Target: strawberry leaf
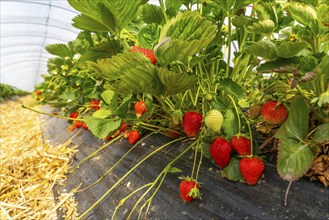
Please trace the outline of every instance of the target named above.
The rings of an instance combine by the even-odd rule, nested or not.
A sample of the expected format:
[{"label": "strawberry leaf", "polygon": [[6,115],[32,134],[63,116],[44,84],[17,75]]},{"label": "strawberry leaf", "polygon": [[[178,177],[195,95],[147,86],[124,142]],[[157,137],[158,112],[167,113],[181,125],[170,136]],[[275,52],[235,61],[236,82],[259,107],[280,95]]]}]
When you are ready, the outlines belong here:
[{"label": "strawberry leaf", "polygon": [[312,164],[314,157],[314,155],[310,147],[306,144],[301,143],[295,139],[286,136],[281,138],[280,137],[277,165],[278,172],[282,179],[289,181],[296,181],[301,177],[308,171]]},{"label": "strawberry leaf", "polygon": [[102,99],[108,104],[111,109],[115,109],[117,106],[117,94],[111,90],[105,90],[101,95]]},{"label": "strawberry leaf", "polygon": [[232,157],[229,164],[223,169],[220,172],[222,176],[230,180],[235,181],[243,181],[243,178],[240,171],[239,160],[238,158],[234,157]]},{"label": "strawberry leaf", "polygon": [[225,112],[224,117],[224,121],[222,126],[225,134],[228,139],[231,139],[233,135],[237,134],[239,130],[238,127],[238,119],[237,117],[234,109],[229,109]]},{"label": "strawberry leaf", "polygon": [[69,4],[78,11],[82,12],[82,16],[79,16],[73,19],[74,23],[73,25],[77,27],[85,30],[105,32],[119,33],[121,29],[130,23],[136,16],[138,7],[146,2],[142,0],[137,0],[133,1],[129,0],[113,1],[77,0],[68,0]]},{"label": "strawberry leaf", "polygon": [[72,26],[73,26],[79,29],[84,30],[99,32],[104,32],[108,31],[108,28],[96,20],[90,17],[83,14],[77,16],[72,19],[73,23]]},{"label": "strawberry leaf", "polygon": [[171,173],[178,173],[182,172],[182,170],[176,167],[170,167],[170,169],[166,172]]},{"label": "strawberry leaf", "polygon": [[159,26],[155,24],[146,24],[148,25],[144,26],[143,27],[140,31],[137,36],[138,42],[141,47],[149,49],[153,49],[156,44],[158,41],[160,34],[160,26]]},{"label": "strawberry leaf", "polygon": [[305,42],[299,42],[295,43],[288,41],[290,42],[285,42],[281,43],[279,47],[277,49],[279,58],[280,57],[287,58],[291,58],[298,54],[301,51],[306,48],[307,48],[308,44]]},{"label": "strawberry leaf", "polygon": [[101,118],[90,116],[88,116],[84,118],[86,123],[87,123],[88,128],[92,133],[95,137],[102,139],[106,138],[109,134],[113,134],[115,132],[120,128],[121,124],[121,118],[117,117],[108,119],[106,118]]},{"label": "strawberry leaf", "polygon": [[216,34],[216,27],[209,21],[198,13],[194,12],[187,11],[179,14],[174,18],[168,21],[163,27],[160,36],[160,42],[154,47],[157,63],[164,65],[166,64],[170,64],[175,61],[180,61],[187,65],[189,57],[194,55],[202,48],[206,47],[214,38]]},{"label": "strawberry leaf", "polygon": [[316,22],[317,18],[317,14],[316,10],[312,6],[301,3],[295,2],[288,4],[288,7],[287,7],[293,19],[302,24],[305,26],[308,26],[309,24],[313,24]]},{"label": "strawberry leaf", "polygon": [[309,108],[306,102],[303,97],[299,96],[295,96],[292,101],[289,111],[289,114],[287,119],[285,123],[280,127],[275,136],[280,139],[281,138],[285,137],[286,138],[290,138],[301,141],[304,141],[306,137],[308,132]]},{"label": "strawberry leaf", "polygon": [[96,61],[98,63],[91,62],[87,62],[90,64],[90,68],[100,75],[102,77],[107,80],[106,87],[111,90],[118,93],[128,94],[139,93],[149,93],[155,95],[161,94],[163,87],[154,67],[150,60],[142,54],[137,52],[128,52],[130,53],[119,54],[110,58]]},{"label": "strawberry leaf", "polygon": [[313,141],[320,143],[329,142],[329,123],[324,123],[326,124],[321,124],[321,125],[317,127],[317,129],[314,134]]},{"label": "strawberry leaf", "polygon": [[113,111],[104,109],[100,109],[96,111],[92,114],[93,117],[102,118],[106,118],[112,115],[113,115]]},{"label": "strawberry leaf", "polygon": [[79,64],[82,65],[87,61],[96,61],[99,59],[109,58],[114,55],[115,55],[119,52],[121,48],[119,42],[115,40],[111,40],[104,42],[100,43],[94,47],[90,48],[84,53],[81,56],[79,60]]},{"label": "strawberry leaf", "polygon": [[116,115],[122,118],[125,118],[128,112],[129,107],[129,103],[131,102],[132,95],[128,95],[128,96],[124,98],[122,102],[116,110]]},{"label": "strawberry leaf", "polygon": [[242,99],[244,96],[244,91],[239,84],[238,84],[229,78],[227,78],[219,80],[220,86],[220,88],[224,90],[227,94],[231,95],[238,99]]},{"label": "strawberry leaf", "polygon": [[250,4],[258,2],[260,0],[237,0],[239,1],[233,0],[215,0],[218,4],[219,5],[223,7],[223,9],[228,10],[232,10],[232,13],[234,13],[238,11],[240,9]]},{"label": "strawberry leaf", "polygon": [[139,7],[138,14],[141,19],[145,22],[149,24],[163,24],[165,21],[165,19],[160,7],[155,5],[147,4],[146,4]]},{"label": "strawberry leaf", "polygon": [[50,44],[45,47],[45,48],[50,54],[58,56],[63,58],[68,57],[72,57],[72,53],[69,47],[65,44]]},{"label": "strawberry leaf", "polygon": [[[320,73],[316,76],[320,78],[321,77],[323,82],[327,82],[329,81],[329,76],[328,72],[329,66],[329,56],[327,55],[323,57],[319,65]],[[325,83],[321,86],[321,91],[326,91],[326,88]]]},{"label": "strawberry leaf", "polygon": [[299,66],[300,60],[299,58],[280,58],[275,60],[266,62],[266,63],[260,65],[257,69],[258,72],[263,73],[270,73],[274,72],[281,73],[290,73],[294,70]]},{"label": "strawberry leaf", "polygon": [[314,155],[311,148],[309,147],[309,143],[305,141],[308,131],[309,108],[306,102],[303,97],[299,96],[295,96],[292,101],[289,111],[289,116],[285,123],[280,127],[275,136],[275,137],[279,139],[279,147],[277,164],[277,168],[280,175],[284,180],[290,181],[294,181],[299,179],[303,175],[307,172],[311,165],[314,158]]},{"label": "strawberry leaf", "polygon": [[272,33],[275,29],[276,28],[276,24],[271,20],[269,19],[265,19],[267,20],[257,21],[253,21],[249,22],[249,24],[245,26],[246,31],[250,32],[254,34],[267,34],[267,35]]},{"label": "strawberry leaf", "polygon": [[195,85],[197,80],[195,76],[189,75],[186,73],[177,73],[169,70],[165,68],[159,68],[157,72],[158,75],[161,82],[163,86],[163,91],[162,89],[161,94],[165,96],[172,95],[179,93],[184,92],[190,88]]},{"label": "strawberry leaf", "polygon": [[275,44],[270,41],[266,40],[258,42],[252,44],[243,51],[251,55],[258,56],[264,58],[268,60],[272,60],[276,58],[277,58],[277,52]]},{"label": "strawberry leaf", "polygon": [[323,26],[328,27],[329,25],[329,15],[328,17],[329,11],[329,5],[327,4],[321,3],[323,4],[320,4],[317,8],[317,16],[320,22]]},{"label": "strawberry leaf", "polygon": [[249,23],[251,19],[250,17],[241,15],[242,16],[238,16],[232,19],[232,24],[237,27],[240,28],[245,28],[243,27]]},{"label": "strawberry leaf", "polygon": [[262,1],[254,5],[255,11],[256,9],[257,16],[258,16],[260,20],[264,20],[269,19],[275,22],[275,26],[276,25],[278,24],[278,20],[277,15],[275,9],[272,5],[271,3]]}]

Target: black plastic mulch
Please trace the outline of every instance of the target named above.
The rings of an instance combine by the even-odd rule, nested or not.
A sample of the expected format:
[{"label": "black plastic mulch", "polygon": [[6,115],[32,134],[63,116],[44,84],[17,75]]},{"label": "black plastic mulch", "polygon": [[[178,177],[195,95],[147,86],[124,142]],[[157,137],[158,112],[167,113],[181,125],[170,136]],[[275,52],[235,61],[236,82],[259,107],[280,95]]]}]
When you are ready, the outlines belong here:
[{"label": "black plastic mulch", "polygon": [[[204,158],[198,180],[202,183],[202,200],[196,200],[185,205],[179,195],[179,175],[190,175],[193,159],[193,152],[190,151],[174,165],[184,172],[177,174],[168,174],[159,191],[154,198],[148,214],[148,219],[286,219],[329,219],[329,190],[319,183],[308,181],[305,177],[293,183],[289,193],[287,207],[283,206],[284,195],[288,182],[279,178],[274,163],[267,163],[261,183],[254,186],[250,186],[237,182],[233,182],[221,177],[217,168],[210,170],[213,166],[208,160]],[[120,200],[139,187],[154,180],[162,169],[180,152],[187,147],[187,143],[177,143],[167,147],[166,150],[153,156],[132,173],[110,193],[91,211],[82,219],[111,219],[114,209]],[[166,136],[155,135],[150,137],[133,151],[108,175],[97,185],[75,195],[76,201],[78,201],[78,213],[82,213],[101,197],[109,188],[138,162],[156,148],[170,141]],[[65,190],[70,191],[81,184],[81,188],[86,187],[98,179],[131,148],[126,139],[116,142],[100,152],[81,166],[76,171],[69,175],[65,186],[56,186],[54,190],[56,194]],[[76,131],[72,133],[67,132],[67,124],[65,120],[52,117],[44,117],[47,125],[44,132],[45,136],[54,144],[65,143]],[[73,145],[79,145],[79,151],[73,165],[77,163],[100,147],[103,143],[95,138],[87,131],[83,131],[73,139]],[[125,219],[142,193],[139,193],[118,210],[116,219]],[[134,212],[132,219],[137,219],[138,212]],[[51,111],[50,107],[43,110]],[[276,158],[266,158],[272,160]]]}]

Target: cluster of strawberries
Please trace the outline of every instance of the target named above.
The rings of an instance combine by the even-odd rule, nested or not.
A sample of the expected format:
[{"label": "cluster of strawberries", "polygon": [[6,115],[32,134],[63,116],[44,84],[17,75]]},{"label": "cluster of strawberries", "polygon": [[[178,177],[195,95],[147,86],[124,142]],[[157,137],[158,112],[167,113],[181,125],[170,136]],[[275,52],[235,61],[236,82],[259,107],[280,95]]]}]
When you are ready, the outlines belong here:
[{"label": "cluster of strawberries", "polygon": [[[224,168],[229,164],[233,149],[241,159],[239,165],[241,174],[247,184],[252,185],[256,184],[264,170],[265,166],[262,159],[253,155],[251,144],[251,140],[246,136],[241,134],[233,135],[229,143],[224,137],[217,137],[210,143],[209,150],[214,161],[220,168]],[[253,118],[256,118],[261,115],[262,120],[270,124],[281,124],[285,122],[288,116],[288,110],[283,104],[276,101],[269,101],[258,107],[250,110],[252,110]],[[183,119],[183,127],[185,132],[189,137],[193,137],[197,135],[202,125],[203,117],[201,113],[191,111],[185,113]],[[196,181],[190,178],[184,178],[180,184],[180,193],[183,201],[188,202],[194,198],[198,198],[200,194],[199,190],[200,186]],[[206,126],[210,129],[216,132],[220,131],[223,121],[223,117],[220,111],[216,110],[210,110],[207,114],[204,120]]]}]

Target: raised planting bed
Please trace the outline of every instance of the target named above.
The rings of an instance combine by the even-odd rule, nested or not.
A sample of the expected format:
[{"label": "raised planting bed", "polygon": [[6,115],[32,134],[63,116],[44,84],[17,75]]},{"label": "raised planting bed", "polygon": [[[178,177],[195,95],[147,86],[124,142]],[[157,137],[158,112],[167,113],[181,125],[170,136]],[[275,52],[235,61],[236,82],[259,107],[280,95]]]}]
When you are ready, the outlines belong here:
[{"label": "raised planting bed", "polygon": [[[230,181],[222,177],[219,173],[219,169],[206,159],[203,160],[199,175],[201,186],[202,199],[193,201],[185,204],[179,196],[179,175],[190,175],[190,169],[193,164],[194,151],[190,150],[172,166],[182,169],[182,173],[168,173],[148,210],[147,219],[318,219],[329,219],[329,190],[317,182],[310,182],[305,177],[293,183],[289,193],[287,206],[283,205],[284,197],[288,182],[281,179],[277,173],[275,162],[276,158],[272,155],[267,155],[264,173],[261,182],[253,186],[237,182]],[[167,164],[188,146],[188,142],[177,142],[168,146],[145,161],[110,192],[95,207],[82,217],[82,219],[111,219],[115,208],[122,199],[138,188],[154,180]],[[149,153],[172,140],[162,135],[151,135],[134,148],[118,165],[95,186],[75,194],[79,215],[83,213],[107,192],[123,176]],[[119,139],[100,151],[80,166],[73,172],[69,174],[65,186],[54,186],[55,194],[64,190],[70,191],[76,188],[83,189],[96,181],[105,173],[131,148],[126,139]],[[79,150],[73,163],[73,167],[102,146],[103,142],[93,137],[89,131],[81,130],[67,133],[67,120],[43,116],[48,126],[44,130],[45,137],[55,144],[63,143],[79,132],[72,140],[72,145],[79,145]],[[117,210],[116,219],[126,219],[134,205],[145,191],[144,189],[130,198]],[[137,219],[140,205],[130,218]]]}]

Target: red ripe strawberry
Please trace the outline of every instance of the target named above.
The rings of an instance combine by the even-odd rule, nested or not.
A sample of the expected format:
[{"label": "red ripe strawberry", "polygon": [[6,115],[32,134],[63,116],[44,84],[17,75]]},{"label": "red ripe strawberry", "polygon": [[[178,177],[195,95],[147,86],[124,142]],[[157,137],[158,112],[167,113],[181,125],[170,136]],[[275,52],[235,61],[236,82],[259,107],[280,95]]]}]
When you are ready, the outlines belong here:
[{"label": "red ripe strawberry", "polygon": [[77,118],[78,116],[78,112],[72,112],[69,116],[69,118]]},{"label": "red ripe strawberry", "polygon": [[80,121],[74,121],[73,124],[74,127],[78,129],[78,128],[82,127],[82,122]]},{"label": "red ripe strawberry", "polygon": [[133,144],[137,142],[140,138],[140,135],[138,131],[137,130],[133,130],[129,132],[128,139],[129,144]]},{"label": "red ripe strawberry", "polygon": [[167,130],[167,133],[171,139],[177,139],[180,135],[180,133],[173,130]]},{"label": "red ripe strawberry", "polygon": [[196,181],[192,179],[187,177],[182,180],[179,187],[180,191],[181,198],[182,198],[184,202],[189,202],[196,198],[200,198],[200,190],[199,192],[200,187],[196,182]]},{"label": "red ripe strawberry", "polygon": [[137,118],[140,118],[144,113],[148,111],[146,105],[146,103],[142,100],[139,101],[134,104],[134,108],[136,113]]},{"label": "red ripe strawberry", "polygon": [[265,165],[264,167],[264,162],[259,158],[255,157],[249,158],[245,157],[247,158],[242,158],[239,165],[242,176],[247,184],[251,185],[255,185],[258,181],[260,177],[263,172]]},{"label": "red ripe strawberry", "polygon": [[250,155],[251,153],[251,143],[250,139],[247,138],[243,136],[239,136],[235,135],[236,136],[233,136],[231,140],[231,144],[235,151],[241,156]]},{"label": "red ripe strawberry", "polygon": [[127,126],[126,122],[122,122],[121,124],[120,131],[121,132],[125,130]]},{"label": "red ripe strawberry", "polygon": [[42,92],[40,90],[36,90],[35,93],[35,95],[39,96],[39,94],[40,96]]},{"label": "red ripe strawberry", "polygon": [[88,130],[88,127],[86,123],[84,121],[81,126],[83,127],[81,128],[85,128],[83,129]]},{"label": "red ripe strawberry", "polygon": [[133,46],[130,48],[130,52],[136,52],[136,51],[141,53],[143,54],[150,59],[150,60],[155,66],[156,62],[156,58],[154,54],[153,50],[148,49],[139,47],[140,46]]},{"label": "red ripe strawberry", "polygon": [[286,107],[281,103],[282,104],[277,105],[277,101],[267,101],[269,102],[264,103],[261,109],[261,115],[264,121],[270,124],[281,124],[285,122],[288,116],[288,111]]},{"label": "red ripe strawberry", "polygon": [[202,120],[203,118],[202,114],[198,113],[199,112],[188,111],[190,112],[186,112],[183,117],[183,127],[185,131],[186,134],[190,137],[192,137],[196,135],[199,131],[202,124]]},{"label": "red ripe strawberry", "polygon": [[226,139],[222,138],[215,138],[210,145],[210,153],[215,162],[219,167],[223,168],[227,166],[229,164],[231,156],[232,148],[231,146]]},{"label": "red ripe strawberry", "polygon": [[91,100],[89,106],[90,110],[91,109],[99,110],[100,108],[100,100]]}]

